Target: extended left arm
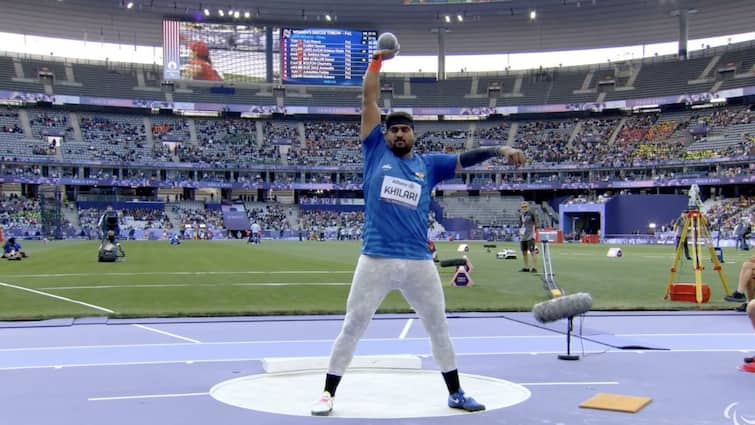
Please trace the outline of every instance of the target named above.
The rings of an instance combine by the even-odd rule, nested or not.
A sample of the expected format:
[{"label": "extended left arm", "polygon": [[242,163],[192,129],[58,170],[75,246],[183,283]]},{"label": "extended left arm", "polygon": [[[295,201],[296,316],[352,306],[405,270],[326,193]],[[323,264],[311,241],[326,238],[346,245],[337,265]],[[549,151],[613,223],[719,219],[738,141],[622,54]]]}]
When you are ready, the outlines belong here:
[{"label": "extended left arm", "polygon": [[460,154],[457,158],[457,163],[456,170],[457,172],[464,168],[478,164],[490,158],[505,156],[507,159],[508,164],[519,166],[525,164],[525,156],[521,150],[512,148],[508,146],[502,146],[500,147],[492,147],[478,148],[466,151]]}]

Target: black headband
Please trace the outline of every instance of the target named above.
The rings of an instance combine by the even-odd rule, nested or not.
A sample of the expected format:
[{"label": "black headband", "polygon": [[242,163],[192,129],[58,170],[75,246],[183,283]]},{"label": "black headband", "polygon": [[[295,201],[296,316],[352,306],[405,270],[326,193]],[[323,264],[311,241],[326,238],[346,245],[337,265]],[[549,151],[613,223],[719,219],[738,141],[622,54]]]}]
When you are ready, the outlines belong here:
[{"label": "black headband", "polygon": [[391,114],[386,117],[386,128],[388,129],[396,125],[406,125],[414,129],[414,122],[411,116],[406,115],[402,114]]}]

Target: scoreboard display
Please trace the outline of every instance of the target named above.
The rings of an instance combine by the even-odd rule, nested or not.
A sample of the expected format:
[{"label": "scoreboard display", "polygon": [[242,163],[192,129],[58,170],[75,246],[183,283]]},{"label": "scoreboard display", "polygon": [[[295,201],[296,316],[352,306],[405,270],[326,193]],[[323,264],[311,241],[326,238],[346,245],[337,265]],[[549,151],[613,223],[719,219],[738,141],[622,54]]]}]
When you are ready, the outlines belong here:
[{"label": "scoreboard display", "polygon": [[280,40],[281,60],[281,79],[283,84],[338,85],[361,85],[371,56],[376,49],[377,39],[377,31],[365,31],[338,29],[310,28],[301,29],[291,28],[282,28]]}]

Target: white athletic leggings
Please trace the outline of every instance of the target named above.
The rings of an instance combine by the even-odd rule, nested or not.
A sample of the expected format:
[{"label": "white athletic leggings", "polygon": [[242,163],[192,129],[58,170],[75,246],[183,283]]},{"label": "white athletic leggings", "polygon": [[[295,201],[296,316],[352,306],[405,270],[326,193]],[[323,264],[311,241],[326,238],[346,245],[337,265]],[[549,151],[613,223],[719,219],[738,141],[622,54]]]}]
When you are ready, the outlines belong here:
[{"label": "white athletic leggings", "polygon": [[372,257],[361,254],[355,271],[347,303],[347,310],[341,331],[334,344],[330,359],[328,373],[342,376],[352,359],[358,342],[369,324],[375,312],[390,291],[398,289],[419,316],[431,341],[432,353],[442,372],[446,372],[456,369],[455,355],[449,335],[445,312],[445,302],[439,274],[432,260],[412,260]]}]

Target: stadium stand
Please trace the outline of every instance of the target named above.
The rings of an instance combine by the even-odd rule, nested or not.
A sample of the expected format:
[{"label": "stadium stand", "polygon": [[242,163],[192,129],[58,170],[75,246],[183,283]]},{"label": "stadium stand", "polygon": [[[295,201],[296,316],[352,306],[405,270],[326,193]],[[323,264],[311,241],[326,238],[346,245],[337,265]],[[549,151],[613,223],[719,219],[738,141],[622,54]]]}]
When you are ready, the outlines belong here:
[{"label": "stadium stand", "polygon": [[360,104],[361,88],[350,88],[346,87],[338,88],[323,88],[309,87],[304,94],[290,88],[286,90],[285,106],[298,106],[323,105],[341,107],[355,107]]},{"label": "stadium stand", "polygon": [[457,196],[441,197],[436,199],[443,208],[444,218],[459,218],[471,220],[475,225],[484,226],[502,226],[506,225],[518,227],[519,223],[519,206],[523,199],[521,196],[481,196],[477,197]]},{"label": "stadium stand", "polygon": [[[22,63],[18,60],[14,58],[0,56],[0,88],[7,90],[13,91],[37,93],[41,93],[43,89],[36,76],[30,76],[23,74],[23,70]],[[22,73],[19,77],[18,70]]]},{"label": "stadium stand", "polygon": [[[712,59],[711,57],[702,57],[683,61],[673,61],[642,64],[633,86],[633,90],[609,92],[606,97],[606,101],[630,98],[641,98],[688,93],[701,93],[709,91],[713,85],[713,80],[707,80],[703,74]],[[701,81],[696,83],[690,83],[694,81]]]},{"label": "stadium stand", "polygon": [[21,63],[24,72],[24,76],[27,78],[38,79],[40,75],[52,75],[54,82],[66,80],[66,74],[64,66],[62,63],[54,61],[45,61],[29,59],[24,59]]},{"label": "stadium stand", "polygon": [[[362,174],[358,116],[320,115],[280,115],[243,119],[232,113],[216,118],[195,118],[110,108],[75,105],[50,107],[49,88],[38,80],[39,70],[54,74],[53,95],[104,96],[131,100],[135,106],[145,97],[160,101],[248,104],[251,112],[261,112],[260,106],[313,107],[328,106],[358,112],[360,88],[286,86],[284,91],[265,84],[235,86],[226,94],[214,93],[207,84],[177,83],[174,89],[162,88],[159,67],[114,64],[72,63],[41,59],[0,57],[0,89],[30,93],[14,95],[28,104],[0,107],[0,174],[13,180],[2,187],[5,193],[21,193],[26,182],[67,180],[59,186],[101,186],[112,193],[140,186],[147,188],[138,196],[152,200],[173,198],[163,211],[124,211],[124,222],[140,238],[160,238],[169,232],[191,229],[188,237],[227,237],[217,201],[278,200],[274,203],[248,204],[249,219],[259,221],[267,237],[346,239],[358,237],[359,214],[298,210],[300,199],[338,189],[340,195],[358,198]],[[713,178],[723,182],[716,190],[731,195],[752,183],[755,136],[751,98],[730,100],[730,106],[712,106],[705,96],[693,99],[686,95],[755,85],[753,47],[708,53],[683,61],[664,58],[595,66],[477,74],[455,73],[440,81],[426,74],[385,74],[380,106],[461,108],[462,114],[477,115],[494,106],[574,105],[572,112],[558,115],[546,113],[465,121],[416,121],[418,152],[456,152],[464,148],[505,144],[525,150],[530,164],[515,171],[496,159],[466,171],[439,188],[439,220],[458,219],[474,225],[503,229],[515,227],[521,190],[532,190],[539,199],[535,212],[551,225],[557,217],[552,207],[539,204],[573,189],[591,200],[614,185],[626,185],[634,191],[681,192],[689,186],[688,178]],[[675,95],[681,104],[644,113],[628,110],[591,111],[580,104]],[[37,235],[35,216],[10,213],[18,204],[8,203],[0,220],[17,234]],[[80,237],[91,237],[99,209],[82,209],[67,221]],[[61,145],[51,147],[44,137],[47,131],[63,133]],[[213,203],[204,204],[196,193],[203,188],[215,189]],[[733,75],[720,76],[719,68],[732,63]],[[716,219],[726,222],[732,218],[725,214]]]}]

